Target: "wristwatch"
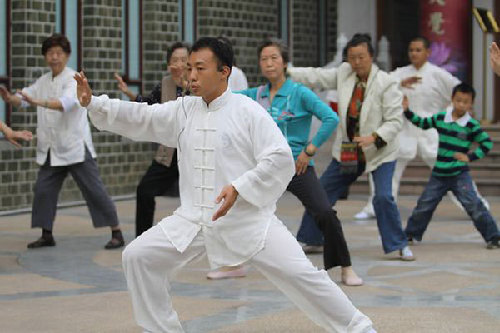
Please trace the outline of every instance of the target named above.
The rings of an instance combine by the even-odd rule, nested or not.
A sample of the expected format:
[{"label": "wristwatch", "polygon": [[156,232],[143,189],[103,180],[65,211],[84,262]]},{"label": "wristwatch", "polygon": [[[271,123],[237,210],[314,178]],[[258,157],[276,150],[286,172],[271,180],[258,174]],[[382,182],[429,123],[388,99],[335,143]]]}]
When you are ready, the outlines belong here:
[{"label": "wristwatch", "polygon": [[307,146],[304,150],[304,153],[309,157],[313,157],[315,154],[315,152],[311,153],[310,154],[307,150]]}]

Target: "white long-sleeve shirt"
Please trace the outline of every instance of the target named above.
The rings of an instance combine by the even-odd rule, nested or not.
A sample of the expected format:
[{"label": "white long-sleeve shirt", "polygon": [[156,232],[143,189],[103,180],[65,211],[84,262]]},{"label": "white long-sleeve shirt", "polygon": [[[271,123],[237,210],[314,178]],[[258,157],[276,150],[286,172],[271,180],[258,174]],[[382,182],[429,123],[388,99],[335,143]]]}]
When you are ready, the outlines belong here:
[{"label": "white long-sleeve shirt", "polygon": [[[409,108],[420,117],[429,117],[447,108],[451,102],[452,89],[461,81],[445,70],[431,63],[427,62],[419,69],[412,65],[398,68],[390,74],[391,76],[400,82],[407,78],[415,76],[420,77],[421,81],[415,84],[410,88],[406,88],[400,87],[404,95],[408,96]],[[413,125],[405,118],[399,137],[400,147],[398,153],[398,159],[412,160],[418,153],[425,158],[434,158],[437,156],[438,144],[438,135],[436,129],[431,129],[425,131]]]},{"label": "white long-sleeve shirt", "polygon": [[37,151],[36,160],[39,165],[43,165],[46,160],[48,151],[50,150],[50,166],[64,166],[73,164],[83,162],[85,158],[85,145],[89,150],[91,154],[95,159],[96,155],[93,145],[90,128],[87,117],[87,110],[80,106],[76,94],[76,82],[73,77],[75,72],[71,69],[67,67],[58,75],[54,78],[51,72],[46,73],[39,78],[30,86],[23,89],[26,94],[35,99],[49,100],[56,99],[62,102],[64,112],[37,106]]},{"label": "white long-sleeve shirt", "polygon": [[[235,94],[228,90],[208,105],[199,97],[186,97],[162,104],[150,105],[143,103],[132,103],[109,98],[105,96],[93,97],[88,109],[91,120],[97,128],[114,132],[128,137],[134,140],[151,141],[178,149],[179,181],[181,205],[171,216],[165,218],[159,223],[167,237],[180,252],[184,251],[199,232],[203,232],[209,261],[212,267],[237,265],[246,261],[262,249],[269,224],[275,217],[276,202],[284,191],[295,172],[292,154],[288,144],[273,120],[261,106],[246,96]],[[226,216],[219,218],[216,222],[210,219],[219,206],[214,203],[224,185],[232,184],[240,195]]]},{"label": "white long-sleeve shirt", "polygon": [[419,69],[412,65],[397,68],[390,75],[400,82],[404,79],[415,76],[422,78],[420,82],[415,84],[410,88],[405,88],[401,87],[402,93],[408,97],[409,105],[410,109],[418,115],[422,117],[428,117],[447,108],[451,102],[451,97],[453,88],[460,83],[460,80],[445,70],[431,63],[427,62]]}]

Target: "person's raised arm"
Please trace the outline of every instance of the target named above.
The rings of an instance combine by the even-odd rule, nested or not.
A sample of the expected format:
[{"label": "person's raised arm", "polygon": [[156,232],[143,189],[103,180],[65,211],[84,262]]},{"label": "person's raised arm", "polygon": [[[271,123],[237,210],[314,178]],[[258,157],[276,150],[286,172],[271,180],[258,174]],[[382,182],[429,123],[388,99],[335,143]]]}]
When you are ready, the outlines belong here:
[{"label": "person's raised arm", "polygon": [[22,100],[23,99],[19,96],[15,94],[10,93],[4,86],[0,86],[0,95],[4,101],[5,103],[10,104],[16,107],[17,107],[21,106]]},{"label": "person's raised arm", "polygon": [[38,106],[54,110],[63,112],[65,109],[61,100],[57,99],[39,99],[31,97],[29,94],[23,91],[18,92],[22,96],[22,100],[26,102],[32,106]]},{"label": "person's raised arm", "polygon": [[183,126],[186,119],[187,113],[178,111],[183,110],[189,110],[189,101],[183,101],[181,97],[176,101],[153,105],[124,101],[117,99],[110,99],[107,95],[97,96],[92,96],[92,91],[85,75],[81,72],[74,75],[77,82],[77,96],[81,106],[86,107],[89,112],[89,116],[92,122],[98,129],[113,132],[137,141],[144,141],[157,142],[170,147],[176,147],[178,138],[179,128]]},{"label": "person's raised arm", "polygon": [[32,140],[32,133],[28,131],[25,130],[21,131],[15,131],[11,129],[11,128],[1,121],[0,122],[0,130],[4,135],[7,140],[8,141],[12,144],[18,148],[22,147],[19,141],[23,140],[24,141],[28,141]]},{"label": "person's raised arm", "polygon": [[434,115],[430,117],[421,117],[419,116],[409,109],[409,104],[408,99],[405,95],[403,98],[402,107],[403,105],[404,116],[414,125],[425,130],[427,129],[434,128],[437,126],[436,119],[435,115]]},{"label": "person's raised arm", "polygon": [[133,93],[128,87],[128,86],[123,79],[118,73],[114,73],[114,77],[117,82],[119,90],[127,96],[131,101],[135,101],[137,97],[137,94]]},{"label": "person's raised arm", "polygon": [[288,65],[287,72],[294,81],[302,83],[307,86],[311,88],[326,89],[337,89],[337,78],[338,68],[324,68],[302,67],[295,67]]}]

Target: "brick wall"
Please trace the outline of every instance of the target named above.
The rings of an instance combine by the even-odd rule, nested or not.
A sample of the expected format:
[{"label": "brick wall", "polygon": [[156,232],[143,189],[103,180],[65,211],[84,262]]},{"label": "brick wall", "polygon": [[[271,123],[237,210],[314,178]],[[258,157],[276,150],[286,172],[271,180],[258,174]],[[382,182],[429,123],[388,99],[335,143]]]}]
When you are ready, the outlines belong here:
[{"label": "brick wall", "polygon": [[250,1],[228,0],[223,1],[219,0],[199,0],[197,4],[198,10],[198,36],[217,36],[223,34],[230,38],[235,44],[234,48],[237,65],[245,72],[250,85],[255,85],[262,82],[258,65],[257,50],[258,45],[267,37],[272,36],[274,37],[278,35],[278,4],[277,0],[256,0]]},{"label": "brick wall", "polygon": [[337,50],[337,1],[326,1],[326,7],[327,12],[326,23],[327,54],[326,59],[327,63],[333,60],[336,54]]},{"label": "brick wall", "polygon": [[[198,0],[196,5],[197,11],[197,37],[225,34],[235,42],[235,53],[239,67],[245,71],[252,86],[261,82],[256,52],[257,47],[265,37],[278,35],[278,0],[254,0],[250,1],[228,0]],[[112,73],[121,71],[122,63],[121,0],[83,0],[82,5],[82,65],[96,94],[106,93],[113,97],[120,97]],[[47,70],[41,52],[41,42],[55,31],[55,0],[12,0],[12,89],[18,89],[30,84]],[[153,152],[151,143],[136,143],[113,134],[98,131],[92,127],[94,144],[98,154],[97,160],[104,183],[112,196],[134,194],[138,182],[151,161]],[[143,91],[147,94],[166,72],[166,47],[179,38],[178,25],[178,0],[142,0],[143,18]],[[36,136],[35,140],[19,149],[15,149],[4,141],[0,139],[0,210],[9,210],[30,207],[33,199],[32,191],[39,167],[35,164]],[[317,49],[317,37],[310,37],[317,32],[317,6],[311,6],[309,0],[293,0],[292,27],[294,60],[297,65],[315,66],[318,60]],[[34,132],[36,128],[36,111],[32,108],[25,112],[13,109],[11,124],[15,129],[27,129]],[[59,198],[60,202],[83,200],[72,178],[68,177]],[[328,33],[336,33],[335,20],[329,20]],[[329,11],[336,12],[336,1],[327,1]],[[331,53],[336,43],[330,44],[331,35],[327,46]],[[76,45],[72,45],[73,52],[77,51]]]},{"label": "brick wall", "polygon": [[143,0],[143,18],[148,18],[143,20],[143,90],[145,94],[149,93],[157,83],[161,81],[166,72],[166,58],[168,46],[179,40],[178,23],[178,0]]},{"label": "brick wall", "polygon": [[294,66],[319,66],[318,51],[318,17],[317,19],[318,9],[317,1],[301,0],[294,0],[292,3],[292,19],[293,25],[292,30],[293,60]]}]

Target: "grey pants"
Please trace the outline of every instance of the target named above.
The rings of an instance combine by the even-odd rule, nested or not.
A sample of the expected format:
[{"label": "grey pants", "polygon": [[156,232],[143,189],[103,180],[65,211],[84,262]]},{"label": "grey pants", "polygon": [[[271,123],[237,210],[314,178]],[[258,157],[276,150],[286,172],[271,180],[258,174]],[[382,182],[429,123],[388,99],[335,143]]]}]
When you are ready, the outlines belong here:
[{"label": "grey pants", "polygon": [[44,165],[40,167],[34,191],[34,197],[32,209],[32,228],[39,227],[48,230],[52,230],[56,213],[58,196],[65,178],[70,173],[81,191],[87,203],[94,227],[115,226],[119,224],[115,205],[107,193],[98,171],[97,165],[90,153],[86,148],[85,158],[84,162],[74,164],[66,166],[50,166],[50,151]]}]

